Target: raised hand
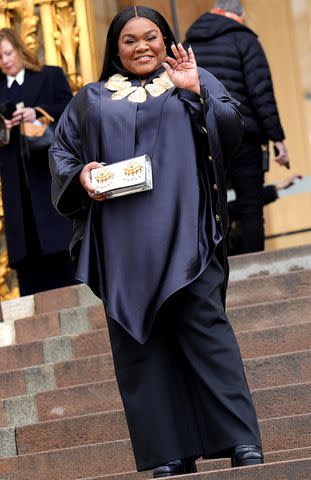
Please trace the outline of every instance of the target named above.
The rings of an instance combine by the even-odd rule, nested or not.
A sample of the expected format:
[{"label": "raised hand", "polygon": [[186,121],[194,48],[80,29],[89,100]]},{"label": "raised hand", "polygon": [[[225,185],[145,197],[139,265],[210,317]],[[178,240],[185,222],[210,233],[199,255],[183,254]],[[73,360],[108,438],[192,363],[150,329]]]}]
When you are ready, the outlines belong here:
[{"label": "raised hand", "polygon": [[175,85],[176,87],[190,90],[196,93],[200,94],[200,88],[197,64],[191,47],[186,51],[180,42],[176,46],[173,44],[171,48],[175,58],[167,56],[164,60],[163,65],[170,79]]}]

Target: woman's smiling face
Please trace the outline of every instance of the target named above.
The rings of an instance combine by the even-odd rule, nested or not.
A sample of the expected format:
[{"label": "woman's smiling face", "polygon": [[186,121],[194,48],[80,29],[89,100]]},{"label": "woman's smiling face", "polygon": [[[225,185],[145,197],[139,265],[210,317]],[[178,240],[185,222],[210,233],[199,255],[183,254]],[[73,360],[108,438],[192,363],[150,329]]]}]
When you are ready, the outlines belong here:
[{"label": "woman's smiling face", "polygon": [[166,57],[166,49],[163,36],[158,26],[149,19],[142,17],[135,17],[127,22],[120,33],[118,41],[118,47],[120,59],[123,67],[130,72],[135,74],[141,78],[145,78],[161,66],[161,61]]}]

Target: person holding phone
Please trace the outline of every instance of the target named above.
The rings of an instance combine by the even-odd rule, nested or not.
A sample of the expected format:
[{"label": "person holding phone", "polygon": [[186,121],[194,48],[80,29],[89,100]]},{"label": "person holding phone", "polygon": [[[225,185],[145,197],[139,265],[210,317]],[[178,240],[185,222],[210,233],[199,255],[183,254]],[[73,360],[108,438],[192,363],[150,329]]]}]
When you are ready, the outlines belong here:
[{"label": "person holding phone", "polygon": [[19,127],[22,122],[35,122],[37,117],[35,107],[40,106],[57,120],[72,97],[70,87],[61,68],[52,66],[42,66],[34,54],[27,49],[16,31],[4,27],[0,32],[0,110],[6,119],[6,125],[10,132],[10,143],[0,148],[0,168],[6,237],[10,267],[17,271],[20,294],[27,295],[49,289],[65,286],[74,283],[74,270],[67,251],[68,242],[71,235],[71,223],[58,216],[53,208],[50,197],[50,177],[47,149],[29,153],[24,149]]}]

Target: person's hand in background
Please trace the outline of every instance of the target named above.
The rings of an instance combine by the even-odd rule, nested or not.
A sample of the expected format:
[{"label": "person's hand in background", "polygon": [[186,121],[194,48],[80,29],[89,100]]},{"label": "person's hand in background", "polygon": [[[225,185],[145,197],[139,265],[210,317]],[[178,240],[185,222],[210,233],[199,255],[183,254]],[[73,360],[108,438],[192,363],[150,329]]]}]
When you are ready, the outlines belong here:
[{"label": "person's hand in background", "polygon": [[274,142],[274,146],[275,160],[280,166],[284,166],[289,169],[291,167],[290,166],[287,149],[285,144],[284,141],[276,141],[278,142]]}]

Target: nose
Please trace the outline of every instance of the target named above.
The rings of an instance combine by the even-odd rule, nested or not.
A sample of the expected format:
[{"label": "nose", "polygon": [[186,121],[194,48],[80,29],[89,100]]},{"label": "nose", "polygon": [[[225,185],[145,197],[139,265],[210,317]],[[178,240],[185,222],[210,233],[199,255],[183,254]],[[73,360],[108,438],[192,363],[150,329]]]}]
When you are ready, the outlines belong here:
[{"label": "nose", "polygon": [[140,40],[137,45],[136,48],[136,50],[143,51],[148,50],[149,48],[145,41],[146,40]]}]

